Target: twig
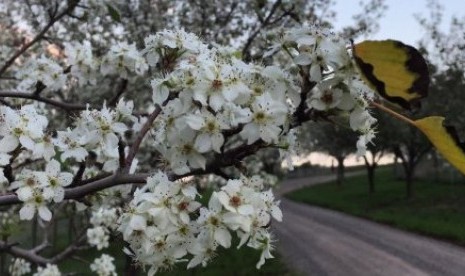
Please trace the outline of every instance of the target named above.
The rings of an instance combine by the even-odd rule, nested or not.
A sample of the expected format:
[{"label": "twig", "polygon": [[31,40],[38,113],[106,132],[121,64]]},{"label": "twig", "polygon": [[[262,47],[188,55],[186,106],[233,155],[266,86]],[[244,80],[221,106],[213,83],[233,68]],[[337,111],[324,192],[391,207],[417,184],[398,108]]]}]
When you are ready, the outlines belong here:
[{"label": "twig", "polygon": [[122,172],[128,172],[138,150],[144,138],[147,133],[152,127],[152,125],[155,120],[158,116],[161,111],[161,107],[157,104],[155,110],[151,113],[147,120],[138,134],[134,142],[129,150],[128,156],[126,157],[125,164],[125,168]]},{"label": "twig", "polygon": [[[85,196],[101,190],[119,185],[125,184],[140,183],[145,183],[147,178],[150,174],[126,174],[116,173],[101,179],[97,180],[86,184],[71,188],[65,189],[65,195],[64,199],[79,199]],[[8,205],[17,204],[21,202],[18,198],[16,194],[7,194],[3,195],[0,195],[0,206]]]},{"label": "twig", "polygon": [[265,26],[269,24],[269,22],[276,11],[277,9],[280,5],[282,1],[281,0],[277,0],[273,5],[271,8],[269,13],[265,19],[261,24],[248,38],[242,51],[242,56],[246,58],[247,61],[247,58],[249,49],[257,36]]},{"label": "twig", "polygon": [[66,15],[72,12],[73,10],[79,2],[79,0],[72,1],[68,1],[69,6],[60,13],[55,15],[51,17],[49,23],[43,28],[41,32],[34,37],[31,41],[23,45],[13,56],[9,58],[6,62],[0,69],[0,76],[2,76],[9,67],[14,63],[17,58],[23,54],[32,46],[39,41],[52,26]]},{"label": "twig", "polygon": [[35,100],[41,102],[47,103],[47,104],[61,108],[67,111],[84,110],[86,109],[86,105],[62,102],[46,98],[43,97],[37,94],[31,94],[22,92],[8,91],[0,91],[0,98],[21,98]]}]

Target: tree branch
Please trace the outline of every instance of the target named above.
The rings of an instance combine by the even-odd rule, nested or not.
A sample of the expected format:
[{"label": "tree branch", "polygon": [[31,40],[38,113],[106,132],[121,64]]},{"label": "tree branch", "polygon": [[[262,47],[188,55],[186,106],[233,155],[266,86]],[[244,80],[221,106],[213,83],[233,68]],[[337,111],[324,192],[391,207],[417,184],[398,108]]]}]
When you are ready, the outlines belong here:
[{"label": "tree branch", "polygon": [[43,97],[37,94],[31,94],[22,92],[8,91],[0,91],[0,98],[21,98],[34,100],[48,104],[53,106],[58,107],[67,111],[85,110],[86,109],[86,105],[62,102],[46,98]]},{"label": "tree branch", "polygon": [[43,28],[41,32],[34,37],[31,41],[25,44],[11,57],[6,62],[0,69],[0,76],[2,76],[9,67],[14,63],[17,58],[26,52],[29,48],[42,39],[45,34],[55,23],[61,19],[66,15],[72,12],[79,2],[79,0],[74,0],[72,1],[68,1],[69,4],[67,8],[62,11],[62,12],[51,17],[49,23]]},{"label": "tree branch", "polygon": [[[145,183],[147,178],[150,174],[126,174],[116,173],[106,177],[83,185],[71,188],[65,189],[65,195],[64,199],[79,199],[85,196],[98,191],[108,188],[123,184],[140,183]],[[8,205],[17,204],[21,202],[18,198],[16,194],[7,194],[3,195],[0,195],[0,206]]]},{"label": "tree branch", "polygon": [[273,5],[271,8],[269,13],[265,19],[261,24],[248,38],[242,51],[242,55],[245,59],[246,60],[248,59],[248,55],[249,49],[257,36],[266,25],[268,25],[272,17],[275,13],[277,9],[280,5],[282,1],[281,0],[277,0]]},{"label": "tree branch", "polygon": [[134,142],[129,150],[128,156],[127,157],[125,161],[125,168],[123,171],[127,173],[128,172],[138,150],[144,138],[147,133],[152,127],[152,125],[155,120],[158,116],[161,111],[161,107],[157,104],[156,107],[154,111],[150,114],[148,119],[138,134]]},{"label": "tree branch", "polygon": [[16,257],[19,257],[38,265],[44,266],[49,263],[53,264],[58,262],[66,258],[71,255],[77,250],[78,250],[80,245],[85,242],[86,238],[86,232],[84,231],[72,244],[67,247],[61,252],[51,258],[45,258],[37,254],[36,249],[27,250],[15,245],[10,245],[4,241],[0,241],[0,251],[5,251]]}]

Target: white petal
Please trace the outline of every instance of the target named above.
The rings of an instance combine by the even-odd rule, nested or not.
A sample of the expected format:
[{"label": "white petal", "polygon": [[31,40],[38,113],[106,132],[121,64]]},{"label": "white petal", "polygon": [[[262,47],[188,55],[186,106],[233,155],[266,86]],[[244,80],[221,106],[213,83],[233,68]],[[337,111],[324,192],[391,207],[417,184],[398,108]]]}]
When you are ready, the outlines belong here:
[{"label": "white petal", "polygon": [[22,220],[30,220],[34,217],[35,209],[33,205],[31,204],[25,204],[20,210],[19,212],[21,221]]},{"label": "white petal", "polygon": [[277,206],[272,206],[270,212],[271,210],[271,214],[277,221],[281,222],[282,220],[283,215],[281,209]]},{"label": "white petal", "polygon": [[47,164],[46,168],[46,172],[54,176],[58,175],[58,174],[60,170],[60,163],[57,161],[53,159]]},{"label": "white petal", "polygon": [[45,206],[40,206],[38,209],[39,216],[44,220],[46,221],[50,221],[52,217],[52,214],[50,210]]},{"label": "white petal", "polygon": [[20,143],[26,148],[30,150],[33,150],[35,145],[34,141],[30,137],[25,135],[21,135],[19,138]]},{"label": "white petal", "polygon": [[231,245],[231,235],[229,231],[225,228],[222,227],[215,229],[214,236],[215,241],[216,241],[222,246],[225,248],[229,248]]},{"label": "white petal", "polygon": [[[24,186],[26,187],[22,187],[17,190],[16,193],[18,196],[18,198],[19,200],[24,202],[27,201],[32,198],[33,194],[32,188],[28,186]],[[13,182],[16,183],[22,183],[20,182]]]},{"label": "white petal", "polygon": [[188,262],[187,269],[189,269],[195,267],[201,263],[202,263],[203,260],[205,256],[203,254],[201,255],[197,255],[193,257],[189,263]]},{"label": "white petal", "polygon": [[299,54],[298,56],[294,58],[294,62],[299,65],[307,65],[311,63],[312,61],[311,57],[307,54]]},{"label": "white petal", "polygon": [[10,152],[14,150],[19,145],[19,141],[18,138],[12,135],[5,135],[1,141],[0,139],[0,152]]},{"label": "white petal", "polygon": [[210,96],[210,98],[209,103],[212,108],[214,111],[218,111],[222,106],[224,103],[224,98],[219,94],[214,94]]},{"label": "white petal", "polygon": [[65,193],[64,189],[62,188],[56,188],[54,191],[54,196],[53,198],[54,202],[58,203],[59,202],[63,201]]},{"label": "white petal", "polygon": [[71,183],[73,179],[73,175],[70,173],[64,172],[59,174],[58,178],[61,186],[67,186]]},{"label": "white petal", "polygon": [[204,119],[202,116],[194,115],[188,115],[186,118],[186,122],[189,126],[190,127],[195,130],[198,130],[204,126]]},{"label": "white petal", "polygon": [[205,133],[198,135],[195,141],[194,147],[196,148],[198,152],[203,153],[208,152],[211,148],[212,147],[211,142],[210,135],[209,135]]},{"label": "white petal", "polygon": [[254,209],[252,205],[242,205],[238,207],[238,212],[243,215],[250,215],[254,213]]},{"label": "white petal", "polygon": [[131,227],[135,230],[145,230],[146,226],[146,222],[145,218],[139,215],[133,215],[129,223],[130,227]]}]

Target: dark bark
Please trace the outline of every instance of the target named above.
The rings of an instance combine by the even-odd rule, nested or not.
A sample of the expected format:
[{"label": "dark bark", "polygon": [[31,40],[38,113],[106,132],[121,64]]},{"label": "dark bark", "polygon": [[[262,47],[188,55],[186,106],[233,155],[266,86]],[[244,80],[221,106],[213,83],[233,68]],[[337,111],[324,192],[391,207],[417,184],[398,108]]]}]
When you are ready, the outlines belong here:
[{"label": "dark bark", "polygon": [[369,194],[371,194],[375,193],[375,186],[374,177],[375,173],[376,165],[370,165],[368,166],[367,167],[367,172],[369,187]]},{"label": "dark bark", "polygon": [[339,157],[336,157],[337,161],[337,177],[336,182],[338,186],[341,186],[343,183],[344,179],[344,175],[345,169],[343,161],[344,161],[345,157],[341,156],[337,156]]},{"label": "dark bark", "polygon": [[133,261],[133,260],[130,256],[126,256],[125,271],[124,275],[129,276],[135,276],[139,275],[139,270]]}]

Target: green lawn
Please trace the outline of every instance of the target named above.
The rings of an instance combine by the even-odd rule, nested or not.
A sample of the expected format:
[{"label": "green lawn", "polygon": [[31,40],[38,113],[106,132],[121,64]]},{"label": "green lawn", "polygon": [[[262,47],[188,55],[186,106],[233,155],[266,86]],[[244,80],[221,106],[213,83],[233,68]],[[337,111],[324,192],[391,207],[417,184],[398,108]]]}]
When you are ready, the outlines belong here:
[{"label": "green lawn", "polygon": [[288,194],[287,197],[293,200],[330,208],[392,225],[396,227],[453,241],[465,246],[465,183],[459,184],[436,183],[428,180],[414,182],[416,196],[410,200],[405,199],[405,183],[401,180],[396,180],[393,176],[391,167],[381,168],[377,171],[375,180],[376,192],[372,195],[368,194],[367,176],[363,175],[346,179],[342,187],[338,187],[335,183],[324,184],[307,188]]}]

